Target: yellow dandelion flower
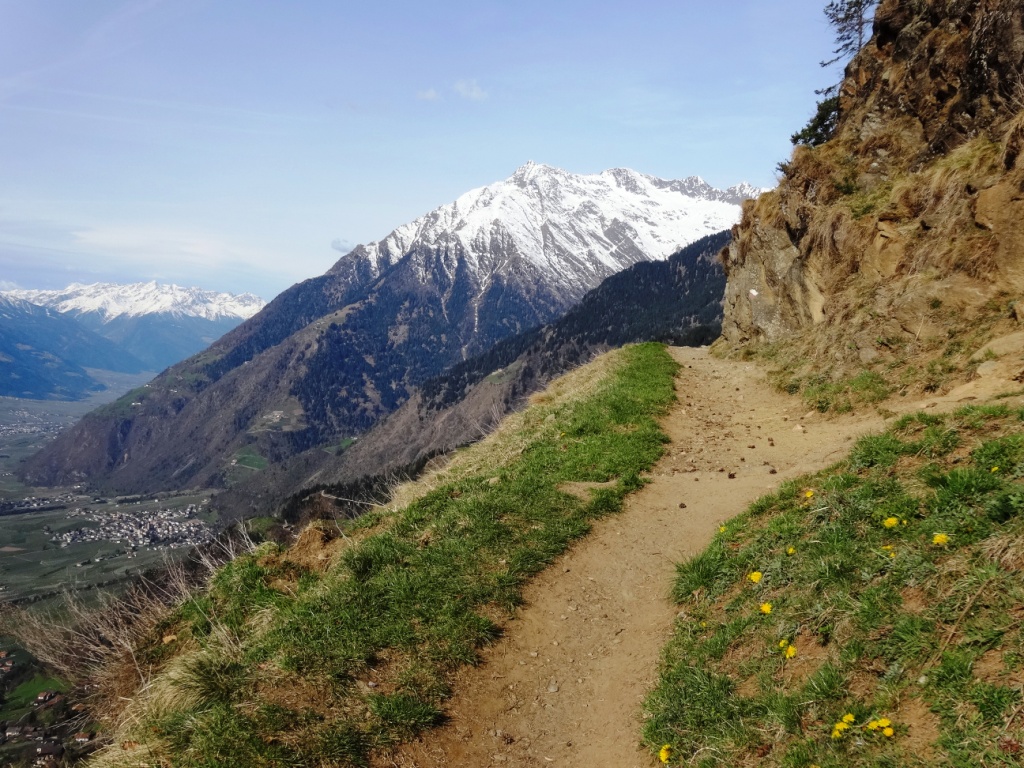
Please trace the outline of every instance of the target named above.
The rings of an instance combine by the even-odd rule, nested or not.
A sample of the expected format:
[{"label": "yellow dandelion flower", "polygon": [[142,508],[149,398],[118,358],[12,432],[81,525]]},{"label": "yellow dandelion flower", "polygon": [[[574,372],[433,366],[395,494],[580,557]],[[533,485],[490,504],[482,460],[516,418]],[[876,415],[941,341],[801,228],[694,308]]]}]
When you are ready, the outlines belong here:
[{"label": "yellow dandelion flower", "polygon": [[867,723],[866,728],[869,730],[874,731],[879,728],[879,724],[877,720],[872,720]]},{"label": "yellow dandelion flower", "polygon": [[884,545],[880,548],[882,548],[882,550],[889,551],[893,550],[893,546],[891,545]]},{"label": "yellow dandelion flower", "polygon": [[896,553],[894,552],[890,552],[889,555],[890,559],[894,559],[896,557]]},{"label": "yellow dandelion flower", "polygon": [[995,473],[999,471],[1000,468],[997,466],[993,466],[990,471],[992,472],[990,473]]},{"label": "yellow dandelion flower", "polygon": [[894,734],[894,729],[891,727],[885,727],[882,732],[887,737],[892,737]]},{"label": "yellow dandelion flower", "polygon": [[877,723],[879,727],[884,728],[891,726],[891,721],[887,718],[882,718],[878,719]]},{"label": "yellow dandelion flower", "polygon": [[760,605],[760,612],[766,615],[771,614],[773,605],[769,602],[765,602]]},{"label": "yellow dandelion flower", "polygon": [[796,553],[796,549],[794,546],[790,546],[786,551],[787,556],[788,555],[792,555]]},{"label": "yellow dandelion flower", "polygon": [[723,525],[719,527],[719,532],[721,533],[725,533],[727,530],[726,526]]},{"label": "yellow dandelion flower", "polygon": [[779,641],[778,646],[781,649],[785,649],[789,644],[788,640],[784,639],[783,639]]},{"label": "yellow dandelion flower", "polygon": [[705,621],[701,621],[699,625],[702,628],[706,628],[707,626],[707,622]]},{"label": "yellow dandelion flower", "polygon": [[786,647],[784,654],[786,659],[790,659],[794,658],[797,654],[797,650],[796,646],[791,644]]},{"label": "yellow dandelion flower", "polygon": [[805,491],[804,496],[805,498],[810,499],[814,497],[815,493],[814,489],[809,489]]},{"label": "yellow dandelion flower", "polygon": [[932,537],[932,542],[934,545],[941,546],[948,544],[949,540],[949,536],[944,533],[937,533]]},{"label": "yellow dandelion flower", "polygon": [[835,724],[832,730],[831,737],[837,740],[843,738],[845,731],[849,729],[850,725],[846,722],[840,721]]},{"label": "yellow dandelion flower", "polygon": [[759,571],[754,571],[748,574],[748,580],[755,584],[759,583],[763,577],[763,573]]},{"label": "yellow dandelion flower", "polygon": [[672,748],[668,743],[662,746],[659,752],[659,758],[662,763],[668,763],[672,755]]},{"label": "yellow dandelion flower", "polygon": [[856,717],[851,713],[846,713],[842,718],[842,722],[849,724],[854,724]]},{"label": "yellow dandelion flower", "polygon": [[888,529],[895,527],[899,524],[898,518],[894,517],[887,517],[883,522],[883,526]]}]

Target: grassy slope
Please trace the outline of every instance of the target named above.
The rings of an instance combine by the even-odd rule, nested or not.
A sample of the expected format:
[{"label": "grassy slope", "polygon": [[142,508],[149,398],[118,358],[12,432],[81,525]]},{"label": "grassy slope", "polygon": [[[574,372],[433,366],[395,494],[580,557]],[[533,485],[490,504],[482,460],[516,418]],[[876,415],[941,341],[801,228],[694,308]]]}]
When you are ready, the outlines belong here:
[{"label": "grassy slope", "polygon": [[[606,374],[590,386],[569,384],[573,397],[541,399],[480,449],[485,460],[458,460],[428,492],[400,509],[367,515],[344,529],[346,550],[326,573],[307,569],[269,545],[232,562],[216,575],[208,592],[183,606],[164,626],[153,644],[141,657],[164,671],[128,711],[116,744],[97,759],[102,766],[164,761],[189,766],[366,765],[369,754],[438,721],[452,670],[477,661],[479,649],[500,634],[500,624],[519,602],[522,586],[589,529],[590,520],[618,509],[625,494],[641,485],[640,474],[660,456],[665,438],[655,419],[674,400],[673,379],[676,366],[662,346],[651,344],[622,349],[605,358]],[[557,489],[564,481],[618,481],[595,492],[587,503]]]},{"label": "grassy slope", "polygon": [[859,440],[847,461],[825,472],[788,483],[729,523],[705,551],[680,567],[674,594],[682,607],[674,638],[665,651],[661,681],[647,701],[646,743],[671,764],[793,766],[1019,765],[1024,751],[1024,640],[1021,633],[1024,610],[1024,412],[994,405],[966,407],[949,416],[919,414],[901,418],[887,433]]}]

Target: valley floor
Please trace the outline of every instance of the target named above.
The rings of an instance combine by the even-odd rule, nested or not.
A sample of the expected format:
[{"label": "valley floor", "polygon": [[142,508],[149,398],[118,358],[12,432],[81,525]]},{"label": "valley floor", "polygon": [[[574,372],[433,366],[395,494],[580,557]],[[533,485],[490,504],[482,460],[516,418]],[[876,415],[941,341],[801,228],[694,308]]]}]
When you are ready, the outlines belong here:
[{"label": "valley floor", "polygon": [[[379,759],[379,765],[422,768],[430,766],[651,766],[657,761],[639,745],[641,702],[655,683],[660,652],[670,638],[677,609],[669,597],[676,564],[706,547],[722,523],[785,480],[822,469],[844,458],[856,437],[882,428],[884,418],[876,412],[829,416],[808,412],[804,402],[771,389],[763,368],[752,363],[712,358],[705,349],[675,348],[671,352],[682,367],[675,383],[679,402],[663,423],[672,442],[644,488],[627,499],[624,512],[595,522],[593,531],[532,583],[525,592],[525,603],[500,640],[484,652],[484,663],[464,670],[454,682],[455,695],[446,709],[450,723]],[[898,404],[900,411],[945,407],[988,393],[985,380],[940,398]]]}]

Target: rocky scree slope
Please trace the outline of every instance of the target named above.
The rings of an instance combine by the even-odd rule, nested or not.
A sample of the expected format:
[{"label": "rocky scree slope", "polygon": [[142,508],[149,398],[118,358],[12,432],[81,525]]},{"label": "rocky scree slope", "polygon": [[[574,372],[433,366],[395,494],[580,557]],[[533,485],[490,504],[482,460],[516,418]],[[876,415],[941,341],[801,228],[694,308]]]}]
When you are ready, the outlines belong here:
[{"label": "rocky scree slope", "polygon": [[663,260],[688,242],[731,225],[739,216],[738,201],[749,189],[715,191],[696,178],[668,182],[620,168],[585,177],[533,163],[521,167],[510,179],[474,191],[399,229],[379,242],[355,248],[324,275],[291,287],[255,316],[198,355],[168,370],[146,387],[89,416],[25,465],[23,475],[33,483],[52,484],[88,480],[102,489],[126,491],[225,484],[234,455],[243,448],[275,463],[314,447],[335,445],[362,433],[403,404],[418,385],[502,339],[559,317],[606,277],[640,261]]},{"label": "rocky scree slope", "polygon": [[877,9],[872,38],[848,66],[841,87],[840,119],[834,138],[817,148],[798,146],[783,171],[779,187],[748,203],[724,259],[728,279],[723,334],[727,348],[786,341],[792,352],[833,368],[836,375],[867,365],[885,371],[913,364],[930,373],[922,381],[926,390],[943,386],[942,373],[964,374],[960,351],[977,349],[984,336],[1008,330],[1010,308],[1024,293],[1024,46],[1024,9],[1015,0],[884,0]]},{"label": "rocky scree slope", "polygon": [[[489,432],[505,415],[522,406],[528,395],[543,388],[556,377],[585,363],[598,354],[631,342],[654,341],[691,346],[708,344],[720,335],[724,273],[716,256],[729,240],[728,230],[702,238],[661,262],[642,262],[608,278],[559,320],[501,341],[484,353],[454,366],[442,375],[425,381],[405,404],[338,454],[318,449],[305,451],[281,464],[250,476],[246,482],[216,496],[219,509],[241,515],[275,513],[292,494],[286,509],[290,520],[338,514],[337,504],[323,502],[322,490],[331,498],[349,500],[380,497],[395,478],[414,474],[430,459],[476,440]],[[360,511],[364,506],[357,504],[351,511]]]},{"label": "rocky scree slope", "polygon": [[112,341],[145,364],[146,370],[159,371],[202,350],[263,308],[266,302],[250,293],[234,294],[162,284],[153,282],[130,284],[98,283],[88,285],[75,283],[62,290],[15,290],[7,294],[57,311],[75,318],[86,328]]}]

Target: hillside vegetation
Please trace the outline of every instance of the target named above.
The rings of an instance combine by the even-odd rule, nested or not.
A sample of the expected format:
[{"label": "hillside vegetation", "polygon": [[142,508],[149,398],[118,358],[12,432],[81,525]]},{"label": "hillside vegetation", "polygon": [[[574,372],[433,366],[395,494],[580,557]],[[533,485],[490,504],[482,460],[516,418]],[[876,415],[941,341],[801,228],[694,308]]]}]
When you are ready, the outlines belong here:
[{"label": "hillside vegetation", "polygon": [[[128,678],[136,664],[152,670],[143,689],[122,709],[113,744],[97,758],[96,765],[174,764],[191,766],[366,765],[371,754],[438,721],[452,671],[477,659],[478,650],[498,636],[526,581],[587,531],[591,520],[618,509],[624,495],[641,484],[640,474],[660,456],[665,438],[655,418],[674,400],[673,377],[676,366],[661,345],[647,344],[611,353],[565,377],[481,444],[457,456],[444,471],[423,481],[411,502],[340,524],[314,524],[288,549],[268,543],[230,562],[214,575],[208,588],[182,603],[157,625],[147,644],[124,660]],[[562,483],[593,483],[589,501],[559,490]]]},{"label": "hillside vegetation", "polygon": [[796,766],[1018,765],[1024,750],[1024,638],[1020,626],[1024,615],[1024,410],[993,405],[963,407],[950,415],[908,414],[883,434],[860,439],[846,460],[831,470],[789,482],[722,527],[712,546],[679,567],[674,593],[682,608],[673,641],[666,650],[662,680],[649,699],[645,738],[655,752],[666,745],[670,764]]}]

